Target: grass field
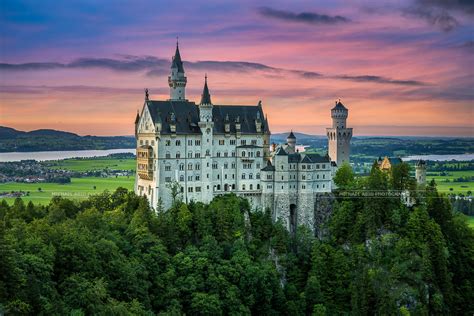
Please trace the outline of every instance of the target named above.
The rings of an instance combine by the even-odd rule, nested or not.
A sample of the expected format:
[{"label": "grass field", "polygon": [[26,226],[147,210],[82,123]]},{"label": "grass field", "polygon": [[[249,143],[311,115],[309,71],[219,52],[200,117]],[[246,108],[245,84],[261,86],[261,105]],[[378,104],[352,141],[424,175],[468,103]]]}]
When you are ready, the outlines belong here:
[{"label": "grass field", "polygon": [[[465,194],[469,191],[474,192],[474,181],[468,182],[445,182],[446,179],[449,179],[451,181],[456,178],[463,177],[469,177],[474,176],[474,170],[468,171],[449,171],[447,176],[432,176],[428,175],[427,180],[428,182],[433,179],[436,181],[438,190],[439,192],[448,193],[461,193]],[[450,188],[454,189],[451,192]]]},{"label": "grass field", "polygon": [[55,161],[45,162],[50,168],[55,169],[63,169],[75,171],[89,171],[102,170],[106,168],[110,169],[119,170],[135,170],[135,159],[119,159],[96,158],[92,159],[70,159]]},{"label": "grass field", "polygon": [[469,216],[468,218],[468,222],[469,228],[470,226],[473,230],[474,228],[474,216]]},{"label": "grass field", "polygon": [[[86,199],[88,196],[101,193],[105,190],[113,191],[119,187],[123,187],[133,191],[134,177],[103,178],[91,177],[87,177],[85,178],[72,178],[70,184],[40,183],[4,183],[0,184],[0,192],[20,191],[30,191],[29,197],[28,195],[21,198],[26,202],[31,201],[37,204],[48,204],[51,198],[55,195],[59,195],[67,198],[76,199]],[[5,198],[6,202],[13,203],[14,198]],[[97,189],[93,189],[95,185]],[[41,187],[41,191],[37,190]]]}]

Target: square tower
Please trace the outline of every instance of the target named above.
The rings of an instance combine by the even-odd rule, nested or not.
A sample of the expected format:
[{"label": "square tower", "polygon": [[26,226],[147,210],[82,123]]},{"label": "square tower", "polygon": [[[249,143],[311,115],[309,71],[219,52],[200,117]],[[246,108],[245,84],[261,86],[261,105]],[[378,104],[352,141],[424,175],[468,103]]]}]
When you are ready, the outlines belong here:
[{"label": "square tower", "polygon": [[350,149],[350,141],[352,137],[352,128],[346,128],[346,122],[348,115],[348,109],[339,101],[336,101],[335,107],[331,109],[331,115],[333,122],[332,128],[327,128],[328,146],[328,153],[332,161],[336,162],[337,166],[340,167],[344,163],[349,163]]}]

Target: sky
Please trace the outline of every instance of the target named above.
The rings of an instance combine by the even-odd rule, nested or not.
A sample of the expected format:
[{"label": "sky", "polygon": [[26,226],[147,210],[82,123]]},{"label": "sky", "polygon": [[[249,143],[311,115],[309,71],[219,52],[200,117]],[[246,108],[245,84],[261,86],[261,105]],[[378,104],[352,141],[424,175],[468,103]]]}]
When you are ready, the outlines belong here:
[{"label": "sky", "polygon": [[330,110],[338,98],[349,110],[348,125],[354,128],[354,135],[474,136],[474,0],[325,1],[254,1],[244,0],[168,1],[120,0],[22,1],[0,0],[0,125],[23,130],[46,128],[70,131],[83,135],[133,135],[135,114],[144,104],[144,88],[149,88],[151,100],[169,99],[168,75],[178,36],[180,50],[188,80],[186,91],[188,100],[199,102],[206,72],[213,104],[256,105],[261,100],[273,133],[292,130],[312,134],[325,134],[325,128],[331,125]]}]

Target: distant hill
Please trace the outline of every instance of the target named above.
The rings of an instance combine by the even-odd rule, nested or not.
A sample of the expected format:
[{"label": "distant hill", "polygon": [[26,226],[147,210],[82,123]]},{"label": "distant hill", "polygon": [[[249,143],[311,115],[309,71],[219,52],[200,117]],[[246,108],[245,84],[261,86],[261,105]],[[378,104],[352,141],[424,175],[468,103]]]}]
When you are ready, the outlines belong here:
[{"label": "distant hill", "polygon": [[[301,143],[308,140],[325,139],[327,139],[325,135],[313,135],[296,132],[293,132],[297,140],[297,143]],[[287,136],[291,133],[289,132],[284,132],[282,133],[276,133],[271,135],[271,141],[275,143],[285,143]]]},{"label": "distant hill", "polygon": [[48,129],[41,129],[28,132],[22,131],[7,127],[0,126],[0,152],[14,152],[43,151],[87,150],[115,149],[122,148],[136,148],[135,140],[133,136],[114,136],[110,137],[104,136],[80,136],[74,133]]}]

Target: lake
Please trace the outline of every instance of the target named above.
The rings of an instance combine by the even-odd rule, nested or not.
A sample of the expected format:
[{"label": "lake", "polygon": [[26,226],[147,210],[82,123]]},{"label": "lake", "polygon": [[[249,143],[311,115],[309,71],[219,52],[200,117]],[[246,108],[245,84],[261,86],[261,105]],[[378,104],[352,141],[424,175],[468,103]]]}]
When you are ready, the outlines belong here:
[{"label": "lake", "polygon": [[404,157],[402,157],[403,162],[404,161],[422,160],[439,161],[449,161],[453,160],[460,161],[469,161],[474,159],[474,154],[457,154],[451,155],[447,154],[449,155],[416,155]]},{"label": "lake", "polygon": [[136,149],[111,149],[107,150],[89,150],[67,151],[54,151],[32,152],[14,152],[0,153],[0,162],[6,162],[26,160],[35,160],[39,161],[58,160],[72,158],[78,158],[101,157],[106,156],[110,154],[121,153],[131,153],[135,154]]},{"label": "lake", "polygon": [[[89,150],[67,151],[54,151],[32,152],[16,152],[0,153],[0,162],[18,161],[25,160],[35,160],[40,161],[57,160],[73,158],[101,157],[116,153],[131,153],[135,154],[135,149],[111,149],[109,150]],[[408,161],[418,160],[447,161],[453,160],[462,161],[469,161],[474,159],[474,154],[457,154],[453,155],[416,155],[404,157],[401,160]],[[304,152],[306,146],[297,146],[300,152]]]}]

